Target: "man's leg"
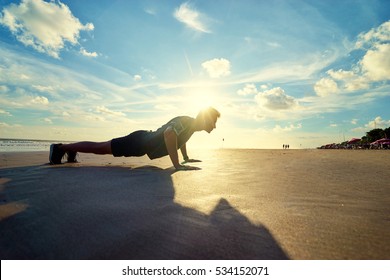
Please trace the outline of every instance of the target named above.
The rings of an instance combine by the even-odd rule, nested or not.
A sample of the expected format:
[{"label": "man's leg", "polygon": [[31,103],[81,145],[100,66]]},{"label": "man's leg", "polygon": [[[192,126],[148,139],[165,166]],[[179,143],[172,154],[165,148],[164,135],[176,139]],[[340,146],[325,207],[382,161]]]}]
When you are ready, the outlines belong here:
[{"label": "man's leg", "polygon": [[69,144],[52,144],[50,147],[50,151],[49,158],[50,164],[61,164],[63,156],[67,153],[67,162],[77,162],[76,157],[78,152],[84,153],[105,154],[112,154],[111,141],[103,142],[90,142],[86,141],[84,142],[80,142]]},{"label": "man's leg", "polygon": [[102,154],[100,155],[107,154],[112,154],[111,145],[111,139],[110,141],[102,142],[92,142],[88,141],[80,142],[69,144],[64,144],[60,146],[60,149],[66,152],[76,152],[87,153]]}]

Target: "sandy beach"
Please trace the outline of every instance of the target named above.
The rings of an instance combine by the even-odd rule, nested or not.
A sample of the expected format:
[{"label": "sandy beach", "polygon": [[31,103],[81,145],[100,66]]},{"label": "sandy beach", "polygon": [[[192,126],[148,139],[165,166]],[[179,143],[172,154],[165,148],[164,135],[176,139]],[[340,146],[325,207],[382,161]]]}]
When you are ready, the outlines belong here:
[{"label": "sandy beach", "polygon": [[48,165],[48,152],[0,153],[0,259],[310,259],[390,259],[390,151],[354,150],[235,150],[189,151],[191,156],[203,160],[195,165],[202,170],[174,172],[168,157],[151,161],[147,158],[121,158],[81,154],[77,164]]}]

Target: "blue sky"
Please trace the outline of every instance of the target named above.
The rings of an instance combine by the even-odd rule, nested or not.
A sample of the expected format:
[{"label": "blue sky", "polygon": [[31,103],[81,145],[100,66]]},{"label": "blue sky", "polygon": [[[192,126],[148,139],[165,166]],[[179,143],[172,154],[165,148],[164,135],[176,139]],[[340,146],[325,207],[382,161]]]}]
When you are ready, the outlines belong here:
[{"label": "blue sky", "polygon": [[289,143],[291,148],[309,148],[362,136],[372,128],[385,128],[390,126],[390,2],[370,0],[352,1],[264,1],[260,0],[230,1],[223,0],[209,1],[123,1],[52,1],[32,0],[14,1],[0,0],[0,137],[37,139],[101,141],[124,135],[139,129],[156,129],[171,118],[180,115],[195,116],[200,109],[211,104],[223,114],[212,134],[198,133],[188,142],[189,147],[280,148]]}]

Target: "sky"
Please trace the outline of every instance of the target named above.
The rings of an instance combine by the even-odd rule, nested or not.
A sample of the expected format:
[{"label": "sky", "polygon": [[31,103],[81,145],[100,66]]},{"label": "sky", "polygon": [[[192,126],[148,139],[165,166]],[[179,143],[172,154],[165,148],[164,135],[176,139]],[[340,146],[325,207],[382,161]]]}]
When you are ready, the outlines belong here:
[{"label": "sky", "polygon": [[149,0],[100,0],[66,1],[21,0],[17,1],[0,0],[0,138],[12,138],[75,141],[106,141],[140,129],[155,130],[175,116],[186,115],[195,117],[199,110],[208,106],[216,107],[221,113],[216,129],[209,135],[205,132],[196,133],[188,143],[188,147],[227,148],[282,148],[282,144],[289,144],[291,148],[311,148],[364,136],[367,130],[390,127],[390,0],[327,0],[287,1],[245,0],[241,1],[215,0],[171,1]]}]

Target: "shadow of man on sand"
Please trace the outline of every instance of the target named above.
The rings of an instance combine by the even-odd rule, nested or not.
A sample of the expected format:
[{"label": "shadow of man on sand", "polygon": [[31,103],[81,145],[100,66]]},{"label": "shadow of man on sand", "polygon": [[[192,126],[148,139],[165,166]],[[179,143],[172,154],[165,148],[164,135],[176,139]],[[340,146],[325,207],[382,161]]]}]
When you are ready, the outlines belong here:
[{"label": "shadow of man on sand", "polygon": [[174,202],[175,191],[171,176],[173,171],[150,167],[132,169],[121,167],[42,167],[14,168],[0,170],[0,176],[8,179],[0,191],[4,198],[0,206],[22,201],[27,207],[23,211],[0,220],[0,259],[231,259],[284,259],[288,258],[266,227],[253,224],[223,197],[209,215],[180,205]]}]

